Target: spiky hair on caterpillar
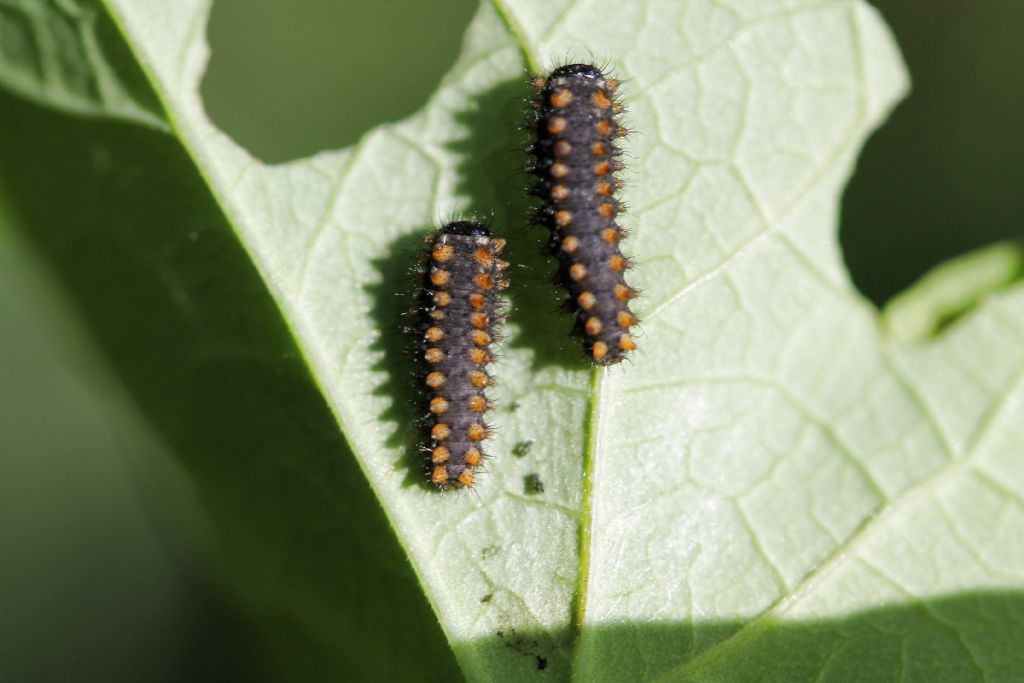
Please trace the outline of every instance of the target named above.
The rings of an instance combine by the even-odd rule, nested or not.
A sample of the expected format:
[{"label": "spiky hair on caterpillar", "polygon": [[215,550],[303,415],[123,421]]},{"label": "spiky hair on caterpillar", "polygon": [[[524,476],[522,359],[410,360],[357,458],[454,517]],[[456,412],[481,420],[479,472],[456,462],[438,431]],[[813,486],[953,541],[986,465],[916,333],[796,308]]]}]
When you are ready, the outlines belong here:
[{"label": "spiky hair on caterpillar", "polygon": [[585,353],[598,365],[618,364],[636,346],[630,331],[637,321],[628,304],[637,294],[624,277],[631,264],[620,249],[625,233],[615,220],[623,207],[615,195],[622,182],[615,176],[622,169],[621,152],[616,141],[629,131],[620,120],[623,105],[616,97],[618,82],[591,64],[568,64],[554,69],[547,77],[533,80],[537,93],[533,103],[533,117],[528,126],[535,136],[528,150],[535,159],[526,169],[538,179],[529,192],[542,200],[533,220],[550,231],[549,250],[558,260],[556,280],[567,290],[566,308],[574,314],[573,333],[583,338]]},{"label": "spiky hair on caterpillar", "polygon": [[418,369],[417,384],[421,393],[421,445],[428,481],[441,488],[468,488],[474,485],[475,472],[486,458],[482,443],[491,433],[484,417],[493,404],[484,391],[494,382],[487,368],[493,356],[493,346],[500,338],[500,328],[504,320],[505,303],[500,293],[509,286],[503,274],[509,264],[500,258],[506,241],[493,237],[487,225],[472,221],[452,221],[426,237],[426,246],[419,268],[415,311],[416,321],[411,330]]}]

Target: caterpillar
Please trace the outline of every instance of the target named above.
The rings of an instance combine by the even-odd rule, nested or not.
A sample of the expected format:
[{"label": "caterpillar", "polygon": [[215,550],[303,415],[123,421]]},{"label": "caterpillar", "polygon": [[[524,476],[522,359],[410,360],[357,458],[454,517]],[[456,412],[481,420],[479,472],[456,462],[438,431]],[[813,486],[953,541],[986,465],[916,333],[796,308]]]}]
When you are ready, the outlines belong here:
[{"label": "caterpillar", "polygon": [[492,346],[498,339],[505,306],[498,292],[508,288],[503,273],[509,264],[499,257],[505,247],[505,240],[493,237],[486,226],[472,221],[455,221],[445,225],[426,238],[426,246],[417,278],[416,323],[412,328],[416,357],[419,367],[417,383],[422,392],[423,434],[420,450],[425,456],[425,469],[430,483],[442,488],[473,487],[474,473],[485,457],[482,444],[491,431],[483,418],[492,405],[484,390],[494,383],[486,368],[492,357]]},{"label": "caterpillar", "polygon": [[619,363],[636,345],[629,331],[637,321],[628,304],[637,292],[626,283],[624,275],[630,264],[619,248],[625,233],[614,220],[622,208],[614,193],[622,186],[615,176],[622,166],[616,140],[629,132],[616,118],[623,108],[615,98],[618,81],[605,76],[596,66],[571,63],[556,69],[546,78],[533,81],[537,92],[530,124],[536,138],[527,150],[536,158],[526,169],[538,178],[530,193],[543,201],[533,221],[549,229],[548,249],[558,260],[557,280],[567,291],[566,309],[574,314],[573,334],[582,337],[586,354],[599,366]]}]

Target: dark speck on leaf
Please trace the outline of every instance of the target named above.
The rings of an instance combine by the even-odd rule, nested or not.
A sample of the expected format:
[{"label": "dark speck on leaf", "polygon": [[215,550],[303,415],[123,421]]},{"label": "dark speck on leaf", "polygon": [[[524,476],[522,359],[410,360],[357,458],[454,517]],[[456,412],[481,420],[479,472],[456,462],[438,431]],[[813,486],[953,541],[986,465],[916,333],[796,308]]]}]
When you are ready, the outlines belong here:
[{"label": "dark speck on leaf", "polygon": [[526,456],[530,451],[534,443],[533,438],[518,442],[513,448],[512,452],[514,456],[521,458]]}]

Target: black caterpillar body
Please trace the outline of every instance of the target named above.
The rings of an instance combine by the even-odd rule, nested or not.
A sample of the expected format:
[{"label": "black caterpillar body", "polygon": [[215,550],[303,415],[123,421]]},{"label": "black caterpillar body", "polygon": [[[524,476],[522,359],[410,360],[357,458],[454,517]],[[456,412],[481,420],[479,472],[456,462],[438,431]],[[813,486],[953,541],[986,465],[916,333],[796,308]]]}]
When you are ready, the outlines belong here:
[{"label": "black caterpillar body", "polygon": [[592,65],[572,64],[555,69],[548,78],[533,81],[538,91],[532,125],[536,138],[529,151],[537,158],[528,168],[539,180],[530,191],[544,201],[535,221],[551,230],[549,246],[559,263],[557,279],[568,291],[567,309],[575,313],[574,333],[582,337],[587,355],[597,364],[608,365],[621,361],[636,346],[628,330],[637,322],[627,303],[637,294],[623,279],[629,263],[619,248],[624,234],[614,219],[621,209],[614,192],[621,187],[614,174],[621,168],[616,140],[628,131],[616,120],[622,106],[613,98],[618,84]]},{"label": "black caterpillar body", "polygon": [[499,258],[505,241],[492,237],[487,227],[474,222],[458,221],[447,224],[428,237],[416,307],[417,323],[414,328],[417,361],[420,368],[417,385],[422,389],[424,435],[420,450],[425,454],[427,474],[431,483],[443,488],[472,487],[475,471],[485,458],[481,443],[490,432],[483,418],[490,405],[484,389],[492,384],[487,368],[503,317],[504,305],[498,293],[507,286],[503,273],[508,264]]}]

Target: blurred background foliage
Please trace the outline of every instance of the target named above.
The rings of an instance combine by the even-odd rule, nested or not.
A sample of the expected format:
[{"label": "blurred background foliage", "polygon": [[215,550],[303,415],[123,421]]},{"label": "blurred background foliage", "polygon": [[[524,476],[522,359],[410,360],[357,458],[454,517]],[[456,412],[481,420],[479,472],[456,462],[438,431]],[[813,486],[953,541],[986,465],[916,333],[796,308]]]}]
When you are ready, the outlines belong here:
[{"label": "blurred background foliage", "polygon": [[[90,340],[89,332],[43,262],[29,249],[5,197],[10,185],[0,176],[0,534],[3,555],[0,580],[6,624],[0,633],[0,670],[8,680],[221,680],[258,681],[250,626],[231,612],[197,568],[195,549],[204,532],[185,479]],[[1024,63],[1024,3],[995,0],[875,0],[902,46],[913,80],[913,92],[866,147],[842,204],[841,241],[853,280],[865,297],[881,305],[939,261],[1004,238],[1024,239],[1024,196],[1019,187],[1024,169],[1024,83],[1019,76]],[[422,106],[457,56],[462,35],[477,5],[471,0],[215,0],[209,31],[213,55],[202,93],[213,120],[263,161],[279,162],[354,143],[373,126],[410,115]],[[160,481],[166,500],[140,496],[147,480]]]}]

